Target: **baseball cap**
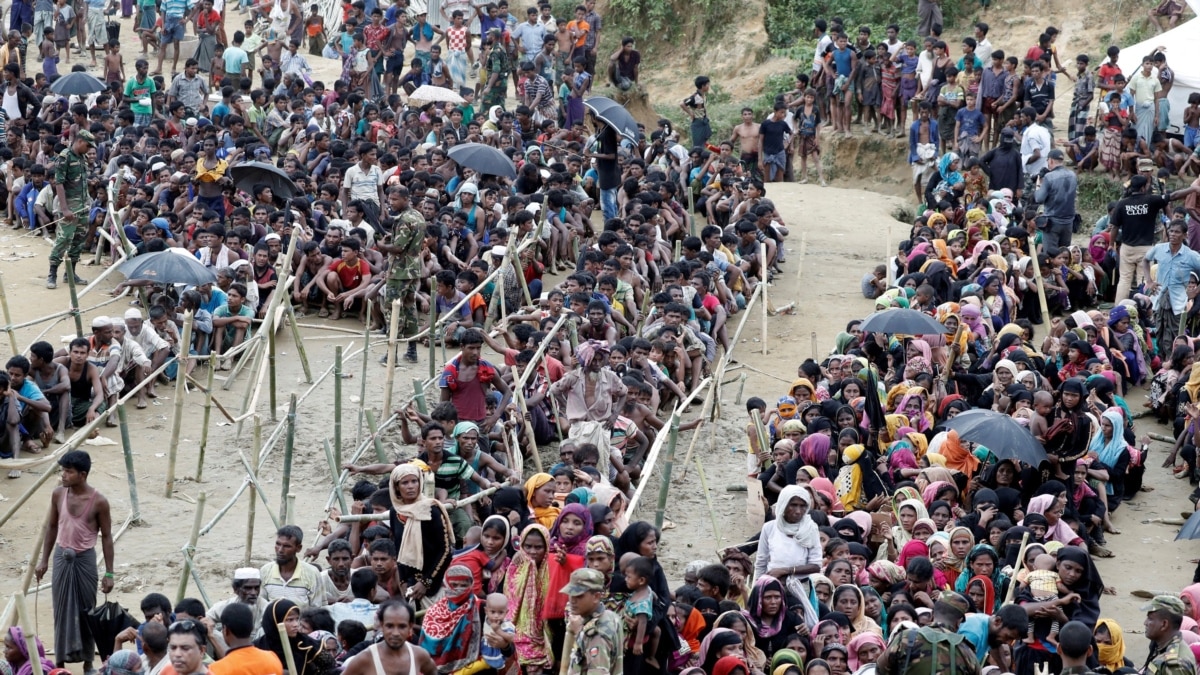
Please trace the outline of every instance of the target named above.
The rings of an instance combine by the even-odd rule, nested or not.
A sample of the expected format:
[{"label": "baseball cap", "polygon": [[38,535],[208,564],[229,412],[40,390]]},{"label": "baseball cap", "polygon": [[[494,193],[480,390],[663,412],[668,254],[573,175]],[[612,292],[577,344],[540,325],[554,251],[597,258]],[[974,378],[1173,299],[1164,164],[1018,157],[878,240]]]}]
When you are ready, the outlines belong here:
[{"label": "baseball cap", "polygon": [[570,596],[577,596],[589,592],[601,592],[605,590],[604,575],[597,570],[585,568],[575,570],[571,573],[569,583],[561,589],[561,592]]},{"label": "baseball cap", "polygon": [[1154,596],[1153,599],[1141,606],[1140,610],[1145,612],[1158,611],[1164,611],[1176,616],[1181,616],[1185,613],[1185,609],[1181,599],[1172,595],[1161,594]]},{"label": "baseball cap", "polygon": [[1152,159],[1148,158],[1140,158],[1137,163],[1137,171],[1152,171],[1156,169],[1156,165]]},{"label": "baseball cap", "polygon": [[1048,156],[1047,154],[1048,159],[1058,160],[1060,161],[1065,159],[1065,154],[1060,148],[1056,148],[1049,151]]}]

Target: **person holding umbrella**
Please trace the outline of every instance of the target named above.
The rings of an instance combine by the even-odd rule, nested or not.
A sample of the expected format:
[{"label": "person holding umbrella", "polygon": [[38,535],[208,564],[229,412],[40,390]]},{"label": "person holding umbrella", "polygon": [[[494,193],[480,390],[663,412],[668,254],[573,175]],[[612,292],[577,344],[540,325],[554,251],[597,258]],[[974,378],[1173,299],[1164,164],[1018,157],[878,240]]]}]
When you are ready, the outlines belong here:
[{"label": "person holding umbrella", "polygon": [[597,181],[600,192],[600,199],[603,215],[606,220],[616,217],[618,212],[617,194],[621,184],[621,174],[618,161],[619,135],[616,129],[593,113],[590,113],[592,124],[597,130],[594,150],[587,151],[587,156],[596,159]]},{"label": "person holding umbrella", "polygon": [[[94,137],[88,130],[79,130],[71,147],[63,151],[59,156],[54,176],[54,188],[63,217],[57,228],[56,240],[50,253],[50,266],[46,284],[47,289],[55,289],[58,268],[65,254],[69,256],[73,266],[78,264],[87,231],[86,223],[90,201],[87,178],[88,174],[87,152],[97,144]],[[75,284],[87,284],[86,280],[75,275]],[[6,73],[10,72],[6,65]]]}]

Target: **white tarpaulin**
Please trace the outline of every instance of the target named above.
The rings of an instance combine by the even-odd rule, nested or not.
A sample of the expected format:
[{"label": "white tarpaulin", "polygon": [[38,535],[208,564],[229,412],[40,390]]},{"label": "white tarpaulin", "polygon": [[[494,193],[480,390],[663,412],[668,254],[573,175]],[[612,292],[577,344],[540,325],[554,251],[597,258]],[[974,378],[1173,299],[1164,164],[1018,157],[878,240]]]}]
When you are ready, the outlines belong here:
[{"label": "white tarpaulin", "polygon": [[[1118,64],[1126,78],[1130,78],[1139,71],[1143,57],[1161,47],[1166,55],[1168,64],[1175,74],[1174,85],[1168,95],[1170,132],[1181,135],[1183,130],[1182,118],[1189,94],[1200,91],[1200,19],[1193,18],[1171,30],[1134,45],[1121,48]],[[1192,6],[1200,5],[1200,0],[1186,0]]]}]

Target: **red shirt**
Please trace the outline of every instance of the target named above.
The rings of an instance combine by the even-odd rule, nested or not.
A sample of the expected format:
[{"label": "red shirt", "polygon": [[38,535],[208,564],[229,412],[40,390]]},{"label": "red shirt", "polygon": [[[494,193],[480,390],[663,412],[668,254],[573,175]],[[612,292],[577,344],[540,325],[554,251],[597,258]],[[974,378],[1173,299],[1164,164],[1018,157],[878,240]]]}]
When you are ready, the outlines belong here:
[{"label": "red shirt", "polygon": [[376,26],[372,24],[363,27],[364,42],[368,49],[375,50],[380,49],[381,43],[387,36],[390,30],[388,26],[382,25]]},{"label": "red shirt", "polygon": [[364,260],[359,259],[356,267],[348,264],[342,260],[334,260],[326,269],[338,273],[343,290],[349,290],[357,288],[362,281],[364,276],[370,273],[370,267]]}]

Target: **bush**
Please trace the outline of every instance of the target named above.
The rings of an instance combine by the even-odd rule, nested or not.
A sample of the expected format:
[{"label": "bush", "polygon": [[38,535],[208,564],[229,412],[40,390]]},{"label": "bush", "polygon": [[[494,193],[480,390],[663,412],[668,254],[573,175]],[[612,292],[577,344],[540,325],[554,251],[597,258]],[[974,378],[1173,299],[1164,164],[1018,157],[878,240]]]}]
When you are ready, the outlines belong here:
[{"label": "bush", "polygon": [[[827,21],[840,16],[853,43],[859,27],[865,25],[870,27],[873,42],[883,41],[885,26],[894,23],[900,26],[901,39],[916,35],[917,16],[911,3],[877,2],[870,0],[768,0],[766,26],[771,46],[777,55],[806,60],[811,58],[815,44],[813,37],[813,20],[824,17]],[[944,26],[956,25],[966,7],[954,2],[943,2]],[[957,42],[962,36],[943,34],[947,42]]]}]

